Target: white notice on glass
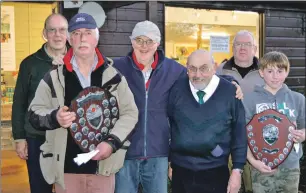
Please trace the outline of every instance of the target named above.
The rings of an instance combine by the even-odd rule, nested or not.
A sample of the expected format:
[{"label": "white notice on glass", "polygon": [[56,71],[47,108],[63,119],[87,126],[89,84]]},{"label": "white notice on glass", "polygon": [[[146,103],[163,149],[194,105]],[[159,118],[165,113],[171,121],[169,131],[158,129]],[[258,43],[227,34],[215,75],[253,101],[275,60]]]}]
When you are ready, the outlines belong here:
[{"label": "white notice on glass", "polygon": [[230,49],[229,50],[230,41],[230,37],[228,36],[210,36],[210,51],[213,52],[218,52],[229,53]]}]

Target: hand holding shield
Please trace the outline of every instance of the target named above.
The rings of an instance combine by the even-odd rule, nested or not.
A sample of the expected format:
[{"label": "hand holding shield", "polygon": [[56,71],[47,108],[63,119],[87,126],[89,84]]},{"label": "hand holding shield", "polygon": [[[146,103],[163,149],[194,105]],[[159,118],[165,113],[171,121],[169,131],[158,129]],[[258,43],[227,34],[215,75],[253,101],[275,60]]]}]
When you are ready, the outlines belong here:
[{"label": "hand holding shield", "polygon": [[106,159],[112,154],[113,150],[111,146],[107,143],[106,142],[102,142],[99,144],[98,145],[96,149],[100,151],[91,159],[94,160],[102,160]]},{"label": "hand holding shield", "polygon": [[272,174],[276,172],[278,170],[276,169],[272,169],[260,160],[256,159],[252,162],[251,161],[252,166],[262,173],[265,174]]},{"label": "hand holding shield", "polygon": [[64,106],[60,108],[57,113],[56,116],[58,122],[61,127],[66,128],[70,127],[73,122],[76,118],[76,114],[73,112],[69,112],[68,110],[70,109],[66,106]]}]

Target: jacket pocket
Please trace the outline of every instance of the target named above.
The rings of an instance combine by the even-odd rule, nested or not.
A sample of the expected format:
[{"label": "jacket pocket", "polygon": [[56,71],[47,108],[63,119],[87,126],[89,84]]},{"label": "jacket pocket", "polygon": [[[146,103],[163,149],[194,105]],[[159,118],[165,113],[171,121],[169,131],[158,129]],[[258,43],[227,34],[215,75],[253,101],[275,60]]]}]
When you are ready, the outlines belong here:
[{"label": "jacket pocket", "polygon": [[40,167],[44,178],[48,184],[52,184],[54,183],[56,178],[55,161],[54,157],[55,157],[53,144],[47,141],[42,145],[40,147],[41,152],[40,157]]},{"label": "jacket pocket", "polygon": [[117,152],[113,154],[108,158],[99,162],[99,174],[101,174],[107,176],[118,172],[123,166],[127,149],[126,147],[129,147],[131,142],[127,141],[123,145],[125,148],[121,148],[116,151]]}]

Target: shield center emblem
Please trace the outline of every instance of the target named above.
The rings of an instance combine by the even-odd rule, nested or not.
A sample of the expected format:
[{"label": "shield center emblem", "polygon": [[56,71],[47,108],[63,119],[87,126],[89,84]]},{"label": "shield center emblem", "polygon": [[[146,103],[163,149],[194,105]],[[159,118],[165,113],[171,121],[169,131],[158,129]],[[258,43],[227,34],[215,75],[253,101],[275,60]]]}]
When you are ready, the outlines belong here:
[{"label": "shield center emblem", "polygon": [[100,106],[96,104],[91,104],[88,108],[86,112],[86,117],[88,121],[88,122],[90,125],[91,126],[95,129],[99,129],[103,121],[102,110]]},{"label": "shield center emblem", "polygon": [[267,144],[269,144],[271,146],[275,144],[275,143],[278,139],[279,134],[279,130],[276,126],[272,124],[269,124],[263,127],[263,138]]}]

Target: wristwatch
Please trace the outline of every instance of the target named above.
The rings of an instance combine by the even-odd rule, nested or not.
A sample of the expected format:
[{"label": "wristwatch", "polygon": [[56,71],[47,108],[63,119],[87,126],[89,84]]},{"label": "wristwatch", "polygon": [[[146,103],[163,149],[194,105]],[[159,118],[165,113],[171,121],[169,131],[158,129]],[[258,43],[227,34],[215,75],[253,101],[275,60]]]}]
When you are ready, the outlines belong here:
[{"label": "wristwatch", "polygon": [[239,171],[240,174],[243,174],[243,170],[238,168],[234,168],[236,169],[232,169],[232,171]]}]

